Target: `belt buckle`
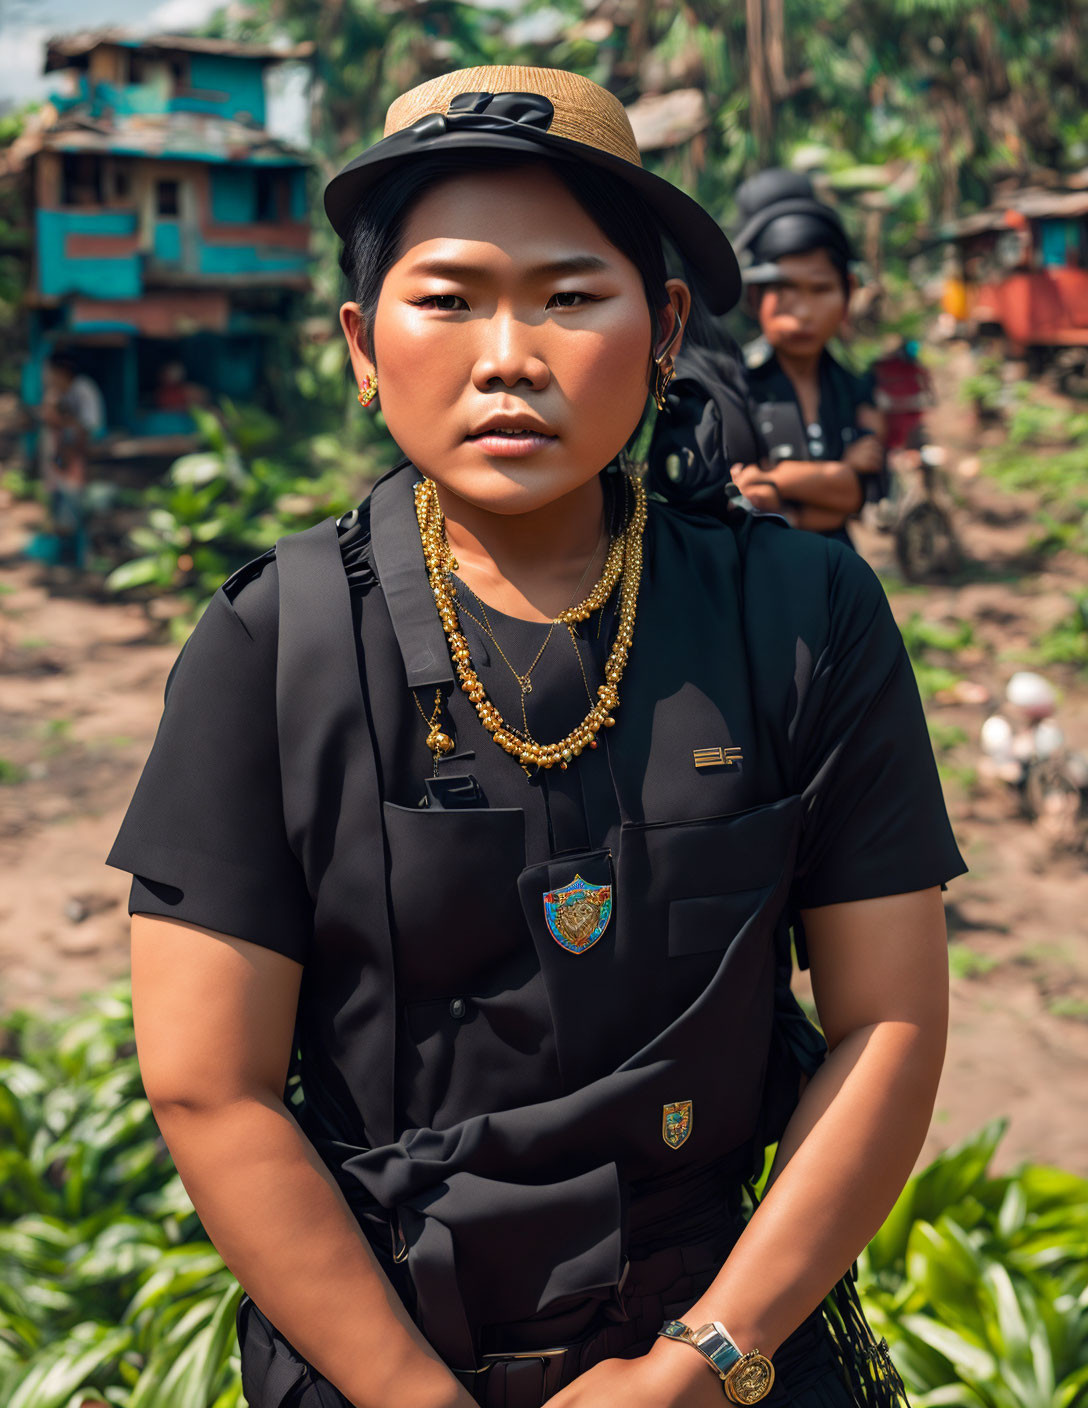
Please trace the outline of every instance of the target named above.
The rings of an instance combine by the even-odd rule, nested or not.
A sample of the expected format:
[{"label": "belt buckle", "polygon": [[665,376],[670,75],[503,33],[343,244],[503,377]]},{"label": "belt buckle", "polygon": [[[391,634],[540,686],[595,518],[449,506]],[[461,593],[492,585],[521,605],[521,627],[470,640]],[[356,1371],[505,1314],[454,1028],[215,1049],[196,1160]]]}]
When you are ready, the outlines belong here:
[{"label": "belt buckle", "polygon": [[[482,1354],[477,1381],[483,1384],[494,1383],[490,1370],[501,1367],[504,1376],[494,1385],[505,1402],[516,1403],[521,1408],[543,1403],[559,1389],[564,1377],[564,1365],[569,1345],[534,1350]],[[522,1384],[519,1364],[534,1377],[535,1385],[526,1397],[527,1382]],[[517,1380],[512,1396],[509,1376],[512,1372]],[[485,1402],[492,1403],[492,1394],[488,1389]]]},{"label": "belt buckle", "polygon": [[481,1367],[478,1372],[483,1373],[497,1364],[525,1360],[537,1360],[546,1361],[564,1356],[568,1353],[569,1346],[563,1346],[552,1348],[528,1351],[487,1353],[481,1356]]}]

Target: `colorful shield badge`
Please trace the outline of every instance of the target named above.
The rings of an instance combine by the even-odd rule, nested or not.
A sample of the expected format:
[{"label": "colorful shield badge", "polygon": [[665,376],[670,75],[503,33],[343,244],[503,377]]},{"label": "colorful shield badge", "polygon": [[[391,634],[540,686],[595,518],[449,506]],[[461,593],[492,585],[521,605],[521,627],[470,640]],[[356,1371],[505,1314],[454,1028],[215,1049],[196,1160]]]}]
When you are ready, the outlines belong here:
[{"label": "colorful shield badge", "polygon": [[576,954],[584,953],[600,939],[608,925],[612,911],[612,889],[610,885],[590,886],[577,874],[573,882],[563,887],[543,894],[546,923],[552,936],[564,949]]},{"label": "colorful shield badge", "polygon": [[690,1135],[693,1124],[693,1102],[688,1100],[664,1105],[662,1119],[662,1137],[669,1147],[676,1149],[682,1146]]}]

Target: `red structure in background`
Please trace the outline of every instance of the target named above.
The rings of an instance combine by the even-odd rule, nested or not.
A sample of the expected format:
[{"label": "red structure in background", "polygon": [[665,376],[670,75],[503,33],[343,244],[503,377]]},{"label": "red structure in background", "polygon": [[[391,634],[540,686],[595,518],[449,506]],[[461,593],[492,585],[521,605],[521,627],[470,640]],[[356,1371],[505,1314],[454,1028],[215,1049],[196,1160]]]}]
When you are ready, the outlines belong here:
[{"label": "red structure in background", "polygon": [[1025,189],[1008,197],[990,209],[959,221],[946,235],[953,261],[945,285],[942,306],[963,334],[985,338],[1001,337],[1008,355],[1025,356],[1036,371],[1053,365],[1066,389],[1081,394],[1088,390],[1088,190]]}]

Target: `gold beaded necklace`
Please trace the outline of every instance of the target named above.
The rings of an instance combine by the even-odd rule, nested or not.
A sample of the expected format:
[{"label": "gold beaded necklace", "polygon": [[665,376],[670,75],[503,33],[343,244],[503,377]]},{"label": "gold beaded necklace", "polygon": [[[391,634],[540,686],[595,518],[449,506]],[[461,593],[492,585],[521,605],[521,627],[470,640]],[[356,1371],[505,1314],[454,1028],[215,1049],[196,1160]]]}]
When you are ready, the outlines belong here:
[{"label": "gold beaded necklace", "polygon": [[482,724],[499,747],[518,760],[528,774],[528,767],[565,769],[586,747],[596,748],[598,731],[614,725],[613,713],[619,704],[619,688],[632,642],[642,563],[642,543],[646,517],[646,491],[640,479],[628,476],[634,503],[625,531],[611,543],[600,580],[584,600],[561,613],[554,621],[567,626],[588,619],[591,613],[605,605],[619,581],[620,591],[617,632],[605,665],[605,683],[597,688],[598,699],[582,722],[557,743],[540,744],[508,725],[485,691],[472,665],[468,644],[460,630],[455,591],[449,579],[454,569],[436,485],[425,478],[415,488],[416,513],[430,585],[461,687],[474,706]]}]

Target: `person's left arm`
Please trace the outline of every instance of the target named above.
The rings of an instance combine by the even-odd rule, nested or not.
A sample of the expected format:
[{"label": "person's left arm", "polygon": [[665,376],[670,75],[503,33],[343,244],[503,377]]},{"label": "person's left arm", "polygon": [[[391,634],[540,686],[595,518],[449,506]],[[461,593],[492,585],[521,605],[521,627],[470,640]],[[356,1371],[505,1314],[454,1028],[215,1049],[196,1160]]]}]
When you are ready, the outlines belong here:
[{"label": "person's left arm", "polygon": [[[782,1341],[819,1305],[881,1225],[910,1174],[927,1134],[944,1055],[947,1023],[947,944],[941,890],[934,889],[810,909],[803,913],[818,1014],[830,1048],[829,1057],[807,1085],[778,1149],[769,1189],[715,1281],[682,1318],[691,1327],[719,1320],[742,1351],[757,1349],[771,1358]],[[641,1360],[605,1360],[552,1401],[556,1408],[588,1408],[621,1401],[630,1408],[710,1408],[723,1402],[719,1381],[692,1347],[660,1339]]]},{"label": "person's left arm", "polygon": [[855,420],[859,429],[868,432],[850,445],[839,460],[785,460],[770,468],[754,465],[734,467],[732,477],[745,494],[761,507],[765,507],[754,495],[775,491],[783,501],[790,501],[798,505],[796,526],[812,531],[827,531],[838,527],[861,508],[864,498],[860,476],[881,472],[884,462],[887,419],[872,404],[862,403],[855,408]]},{"label": "person's left arm", "polygon": [[837,511],[817,507],[813,505],[799,505],[792,511],[791,522],[794,527],[807,531],[821,533],[831,532],[843,526],[849,516]]},{"label": "person's left arm", "polygon": [[879,1228],[911,1173],[928,1130],[945,1050],[948,1006],[947,940],[940,888],[810,909],[803,913],[818,1015],[831,1052],[806,1088],[779,1146],[768,1191],[715,1282],[684,1318],[690,1325],[720,1319],[743,1350],[758,1348],[768,1355],[817,1306]]},{"label": "person's left arm", "polygon": [[849,516],[841,510],[786,499],[766,467],[761,465],[746,466],[739,464],[732,467],[731,475],[737,486],[756,510],[781,514],[793,527],[812,532],[831,532],[841,527]]}]

